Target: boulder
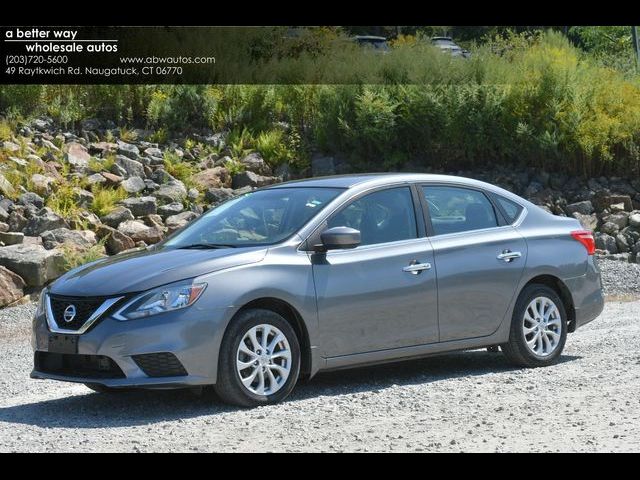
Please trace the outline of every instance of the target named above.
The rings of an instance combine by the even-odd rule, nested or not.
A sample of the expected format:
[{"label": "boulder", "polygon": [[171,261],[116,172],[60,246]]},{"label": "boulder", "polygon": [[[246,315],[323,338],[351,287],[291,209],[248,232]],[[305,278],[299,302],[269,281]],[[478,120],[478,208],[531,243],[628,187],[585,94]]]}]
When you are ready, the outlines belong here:
[{"label": "boulder", "polygon": [[23,290],[26,285],[24,281],[20,276],[4,267],[0,265],[0,307],[6,306],[20,299],[24,296]]},{"label": "boulder", "polygon": [[149,147],[144,150],[145,155],[149,156],[150,157],[155,157],[162,158],[163,156],[162,150],[156,147]]},{"label": "boulder", "polygon": [[95,142],[90,144],[89,145],[89,151],[95,153],[99,153],[103,155],[107,153],[117,151],[117,144],[110,142]]},{"label": "boulder", "polygon": [[140,156],[139,150],[137,146],[118,140],[117,143],[117,151],[119,155],[125,156],[133,160],[137,160]]},{"label": "boulder", "polygon": [[117,228],[119,224],[125,221],[132,220],[134,219],[134,215],[132,214],[131,210],[127,208],[122,206],[118,206],[109,213],[101,218],[102,223],[114,228]]},{"label": "boulder", "polygon": [[146,186],[144,181],[141,177],[137,176],[133,176],[121,182],[121,185],[124,190],[129,193],[132,194],[138,193],[145,189]]},{"label": "boulder", "polygon": [[271,175],[272,173],[271,169],[259,153],[253,152],[241,159],[241,163],[246,171],[252,172],[261,175]]},{"label": "boulder", "polygon": [[113,186],[117,186],[123,181],[123,177],[112,173],[110,172],[101,172],[101,174],[100,174],[104,179],[107,184]]},{"label": "boulder", "polygon": [[33,287],[38,287],[42,286],[61,275],[64,271],[64,259],[62,253],[58,250],[47,250],[43,246],[34,244],[19,244],[0,248],[0,265],[20,275],[27,285]]},{"label": "boulder", "polygon": [[582,227],[588,230],[595,230],[598,223],[598,219],[596,214],[589,214],[591,215],[582,214],[578,212],[574,212],[571,216],[577,219],[581,223]]},{"label": "boulder", "polygon": [[32,205],[40,209],[44,207],[44,199],[36,193],[32,192],[28,192],[20,195],[18,199],[18,203],[25,205]]},{"label": "boulder", "polygon": [[131,249],[135,247],[135,242],[127,235],[113,228],[106,225],[101,225],[97,230],[97,234],[100,239],[105,239],[105,246],[109,254],[114,255],[126,250]]},{"label": "boulder", "polygon": [[154,192],[154,196],[156,196],[161,201],[170,203],[183,201],[187,196],[187,191],[184,183],[178,180],[172,180],[167,183],[159,187],[159,189]]},{"label": "boulder", "polygon": [[72,142],[67,144],[66,151],[66,159],[68,163],[72,166],[74,170],[83,171],[88,168],[89,161],[91,157],[88,151],[84,146],[76,142]]},{"label": "boulder", "polygon": [[15,190],[14,188],[8,180],[0,173],[0,193],[6,196],[11,197],[15,194]]},{"label": "boulder", "polygon": [[237,189],[249,186],[252,187],[260,187],[280,182],[278,177],[271,177],[259,175],[250,171],[246,171],[241,173],[240,173],[233,176],[232,185],[233,189]]},{"label": "boulder", "polygon": [[171,233],[176,230],[182,227],[198,216],[195,212],[190,211],[187,211],[171,216],[166,219],[165,224],[168,229],[169,233]]},{"label": "boulder", "polygon": [[141,177],[145,177],[145,173],[143,164],[138,161],[123,155],[117,155],[115,161],[115,165],[121,168],[125,172],[127,177],[136,176]]},{"label": "boulder", "polygon": [[20,232],[0,232],[0,240],[5,246],[10,245],[14,245],[23,243],[24,237],[24,233]]},{"label": "boulder", "polygon": [[595,243],[597,249],[607,251],[611,253],[617,253],[617,246],[616,241],[614,237],[605,233],[599,232],[594,233]]},{"label": "boulder", "polygon": [[602,218],[605,223],[611,223],[615,224],[618,228],[620,230],[624,228],[628,225],[628,213],[614,213]]},{"label": "boulder", "polygon": [[9,216],[8,223],[10,231],[22,231],[26,226],[28,221],[23,214],[24,213],[17,210],[13,210]]},{"label": "boulder", "polygon": [[95,232],[88,230],[72,230],[65,228],[60,228],[43,232],[40,236],[43,242],[43,246],[48,250],[53,249],[65,243],[71,244],[77,247],[81,250],[86,250],[97,244]]},{"label": "boulder", "polygon": [[135,198],[134,197],[128,198],[120,202],[123,206],[129,209],[134,216],[134,217],[138,217],[156,213],[157,209],[157,198],[150,196]]},{"label": "boulder", "polygon": [[182,212],[184,208],[183,204],[179,202],[175,202],[169,204],[158,207],[158,213],[162,218],[166,218],[170,216],[175,215]]},{"label": "boulder", "polygon": [[92,131],[99,130],[101,127],[101,122],[99,119],[91,118],[89,119],[85,119],[80,122],[80,126],[82,130]]},{"label": "boulder", "polygon": [[40,174],[36,173],[31,176],[31,182],[33,186],[33,190],[39,194],[48,195],[51,191],[51,185],[55,183],[55,181],[53,178]]},{"label": "boulder", "polygon": [[640,213],[632,213],[628,218],[629,224],[632,228],[636,229],[640,229]]},{"label": "boulder", "polygon": [[118,231],[128,236],[135,242],[142,241],[146,243],[147,245],[156,243],[162,240],[163,232],[156,227],[151,227],[146,225],[142,222],[137,220],[131,220],[121,223],[118,227]]},{"label": "boulder", "polygon": [[219,204],[228,199],[234,196],[234,191],[229,188],[214,188],[206,190],[204,197],[205,201],[210,204],[215,205]]},{"label": "boulder", "polygon": [[90,175],[87,177],[87,181],[89,185],[102,184],[106,182],[106,178],[101,174],[100,173],[97,173]]},{"label": "boulder", "polygon": [[192,180],[194,183],[205,189],[213,188],[230,187],[232,182],[231,176],[226,168],[218,166],[218,167],[209,168],[193,175]]},{"label": "boulder", "polygon": [[619,253],[620,252],[628,252],[630,249],[629,241],[625,235],[621,233],[618,233],[615,237],[616,245]]},{"label": "boulder", "polygon": [[336,172],[334,158],[328,156],[316,155],[311,158],[311,168],[312,176],[321,176],[334,175]]},{"label": "boulder", "polygon": [[48,230],[53,230],[59,228],[69,228],[67,222],[60,216],[55,213],[49,208],[45,207],[37,212],[36,216],[28,220],[24,230],[25,235],[33,236],[37,236]]},{"label": "boulder", "polygon": [[587,200],[567,205],[565,209],[568,215],[572,215],[574,213],[578,213],[584,215],[590,215],[595,211],[591,201]]}]

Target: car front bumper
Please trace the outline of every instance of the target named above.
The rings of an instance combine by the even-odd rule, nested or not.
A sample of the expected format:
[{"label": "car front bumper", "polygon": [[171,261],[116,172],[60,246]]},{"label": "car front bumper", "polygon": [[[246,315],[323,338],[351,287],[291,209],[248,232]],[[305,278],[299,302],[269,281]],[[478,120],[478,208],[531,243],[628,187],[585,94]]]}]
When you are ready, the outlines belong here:
[{"label": "car front bumper", "polygon": [[[119,321],[109,317],[103,318],[88,331],[77,336],[77,353],[62,354],[49,351],[49,338],[51,334],[44,314],[33,319],[32,344],[34,352],[34,368],[30,377],[37,379],[48,379],[82,383],[98,383],[109,387],[174,388],[212,384],[216,383],[218,352],[225,324],[232,313],[226,308],[202,310],[194,307],[139,320]],[[163,362],[146,363],[140,359],[167,359],[173,359],[170,365],[183,367],[163,370]],[[105,358],[116,364],[111,369],[105,368],[109,363]],[[80,364],[88,368],[75,368]],[[99,369],[101,365],[105,366],[104,370]]]}]

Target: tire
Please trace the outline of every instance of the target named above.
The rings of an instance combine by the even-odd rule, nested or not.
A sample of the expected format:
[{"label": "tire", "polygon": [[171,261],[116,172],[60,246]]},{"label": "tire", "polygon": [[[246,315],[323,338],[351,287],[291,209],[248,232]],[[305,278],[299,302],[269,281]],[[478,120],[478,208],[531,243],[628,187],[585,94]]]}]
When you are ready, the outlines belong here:
[{"label": "tire", "polygon": [[100,393],[106,394],[121,393],[131,391],[131,388],[115,388],[109,387],[105,385],[96,383],[85,383],[84,385],[95,392]]},{"label": "tire", "polygon": [[[562,353],[566,341],[567,329],[567,317],[563,302],[556,292],[548,286],[540,284],[531,284],[524,288],[518,298],[513,313],[508,344],[501,345],[501,349],[510,363],[516,366],[530,368],[543,367],[555,364]],[[549,318],[545,321],[547,314]]]},{"label": "tire", "polygon": [[[214,388],[216,393],[223,402],[243,407],[252,407],[280,402],[290,394],[296,383],[299,375],[301,359],[299,342],[296,334],[291,325],[280,315],[269,310],[259,309],[251,309],[242,312],[232,321],[224,335],[219,354],[217,382]],[[264,337],[265,331],[267,336],[267,347],[283,335],[284,339],[275,344],[272,351],[264,350]],[[259,343],[256,347],[253,339]]]}]

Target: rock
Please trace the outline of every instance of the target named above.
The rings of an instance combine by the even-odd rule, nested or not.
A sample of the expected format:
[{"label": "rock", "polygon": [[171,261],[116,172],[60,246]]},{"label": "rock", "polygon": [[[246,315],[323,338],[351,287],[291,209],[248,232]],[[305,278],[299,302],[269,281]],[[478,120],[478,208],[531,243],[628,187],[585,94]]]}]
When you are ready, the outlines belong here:
[{"label": "rock", "polygon": [[114,228],[117,228],[119,224],[125,221],[134,219],[134,215],[132,214],[131,210],[123,206],[118,206],[109,213],[101,218],[102,223]]},{"label": "rock", "polygon": [[118,227],[118,231],[128,236],[135,242],[142,241],[146,243],[147,245],[156,243],[162,240],[163,234],[158,228],[145,225],[143,222],[136,220],[122,222]]},{"label": "rock", "polygon": [[234,196],[234,191],[229,188],[214,188],[206,190],[204,197],[205,201],[210,204],[215,205],[219,204],[228,199]]},{"label": "rock", "polygon": [[20,195],[18,199],[18,203],[25,205],[33,205],[39,209],[44,207],[44,199],[36,193],[31,192],[27,192]]},{"label": "rock", "polygon": [[574,213],[579,213],[583,215],[590,215],[595,211],[591,201],[584,201],[578,202],[567,205],[565,209],[568,215],[572,215]]},{"label": "rock", "polygon": [[575,218],[580,221],[582,227],[588,230],[595,230],[598,223],[598,219],[596,214],[585,215],[578,212],[574,212],[571,216]]},{"label": "rock", "polygon": [[97,230],[97,236],[102,240],[106,238],[105,243],[108,254],[114,255],[126,250],[131,249],[135,247],[135,242],[127,235],[113,228],[106,225],[101,225]]},{"label": "rock", "polygon": [[50,208],[46,207],[37,212],[37,216],[30,219],[24,229],[25,235],[36,236],[48,230],[53,230],[59,228],[68,228],[67,222],[61,217],[55,213]]},{"label": "rock", "polygon": [[90,158],[90,155],[85,146],[75,142],[67,144],[66,151],[66,160],[75,170],[82,171],[87,170]]},{"label": "rock", "polygon": [[101,174],[100,173],[96,173],[87,177],[87,181],[89,185],[104,184],[106,181],[105,177]]},{"label": "rock", "polygon": [[3,307],[17,301],[24,296],[23,290],[26,285],[23,279],[17,274],[0,265],[0,307]]},{"label": "rock", "polygon": [[137,176],[133,176],[121,182],[122,188],[129,193],[133,194],[138,193],[145,189],[146,185],[143,179]]},{"label": "rock", "polygon": [[187,191],[184,185],[181,181],[177,180],[173,180],[159,187],[160,188],[154,192],[154,196],[156,196],[159,200],[170,203],[183,201],[187,195]]},{"label": "rock", "polygon": [[610,235],[600,232],[596,232],[594,235],[596,247],[598,249],[607,251],[611,253],[617,253],[617,246],[615,238]]},{"label": "rock", "polygon": [[231,176],[226,168],[218,166],[204,170],[193,175],[192,179],[194,183],[205,189],[213,188],[230,187],[232,182]]},{"label": "rock", "polygon": [[9,226],[7,223],[1,222],[0,223],[0,232],[4,233],[9,232]]},{"label": "rock", "polygon": [[156,213],[157,209],[157,198],[150,196],[145,197],[133,198],[128,198],[119,203],[121,204],[130,210],[134,217],[138,217]]},{"label": "rock", "polygon": [[2,149],[6,151],[7,152],[12,153],[20,151],[20,147],[17,143],[10,141],[3,141],[5,142],[0,142],[2,145]]},{"label": "rock", "polygon": [[79,187],[73,187],[73,191],[76,197],[78,204],[82,207],[86,207],[90,205],[93,201],[94,197],[93,193],[89,191]]},{"label": "rock", "polygon": [[48,195],[51,191],[51,184],[55,183],[54,179],[41,174],[36,173],[31,176],[31,182],[33,186],[33,190],[39,194]]},{"label": "rock", "polygon": [[118,154],[125,156],[133,160],[137,160],[140,156],[139,148],[134,145],[118,140],[117,143],[117,150]]},{"label": "rock", "polygon": [[61,275],[64,271],[64,259],[62,253],[57,250],[46,250],[42,245],[28,244],[19,244],[0,248],[0,265],[20,275],[27,285],[33,287],[38,287],[42,286]]},{"label": "rock", "polygon": [[181,213],[184,209],[183,204],[179,202],[175,202],[169,204],[158,207],[157,211],[159,215],[163,218]]},{"label": "rock", "polygon": [[6,196],[11,197],[15,194],[15,190],[14,188],[8,180],[0,173],[0,193],[1,193]]},{"label": "rock", "polygon": [[621,233],[620,233],[616,235],[615,239],[618,252],[628,252],[630,249],[629,243],[626,237],[626,236]]},{"label": "rock", "polygon": [[187,211],[169,217],[166,219],[165,224],[168,229],[169,233],[171,233],[176,230],[182,227],[198,216],[195,212]]},{"label": "rock", "polygon": [[143,164],[140,162],[123,155],[117,155],[115,161],[115,166],[119,166],[125,172],[127,177],[136,176],[141,177],[145,177],[144,168]]},{"label": "rock", "polygon": [[639,229],[640,229],[640,213],[633,213],[635,214],[631,214],[628,218],[629,224],[632,228]]},{"label": "rock", "polygon": [[272,174],[271,169],[259,153],[254,152],[244,157],[241,161],[241,163],[244,167],[246,171],[252,172],[261,175],[267,175],[267,176]]},{"label": "rock", "polygon": [[152,214],[147,216],[142,219],[146,225],[151,227],[155,227],[164,233],[166,229],[163,223],[163,220],[161,216],[157,214]]},{"label": "rock", "polygon": [[242,188],[247,186],[256,187],[260,187],[280,182],[278,177],[270,177],[259,175],[250,171],[246,171],[241,173],[240,173],[233,176],[232,185],[234,189]]},{"label": "rock", "polygon": [[80,122],[80,128],[83,130],[92,131],[99,130],[101,127],[101,122],[99,119],[91,118],[89,119],[85,119]]},{"label": "rock", "polygon": [[314,155],[311,160],[311,168],[312,176],[323,176],[332,175],[336,174],[334,158],[328,156]]},{"label": "rock", "polygon": [[21,232],[0,232],[0,240],[5,246],[10,245],[14,245],[23,243],[24,238],[24,234]]},{"label": "rock", "polygon": [[158,148],[154,147],[149,147],[144,150],[145,154],[150,157],[155,157],[162,158],[163,156],[162,150]]},{"label": "rock", "polygon": [[89,145],[89,151],[94,153],[98,153],[104,155],[111,152],[115,152],[117,149],[117,144],[109,142],[94,142]]},{"label": "rock", "polygon": [[[9,218],[9,214],[1,205],[0,207],[0,222],[6,222]],[[8,228],[8,225],[7,226]]]},{"label": "rock", "polygon": [[615,224],[618,228],[620,230],[624,228],[628,225],[628,214],[624,213],[614,213],[602,218],[605,223],[611,223]]},{"label": "rock", "polygon": [[10,231],[20,231],[24,230],[24,229],[27,224],[27,220],[21,212],[15,209],[9,216],[8,222]]},{"label": "rock", "polygon": [[89,230],[72,230],[65,228],[60,228],[43,232],[40,236],[43,242],[43,246],[48,250],[55,248],[64,243],[72,244],[82,250],[88,249],[97,243],[95,233]]},{"label": "rock", "polygon": [[119,185],[123,180],[123,177],[112,173],[110,172],[102,172],[100,175],[102,176],[108,185],[115,186]]},{"label": "rock", "polygon": [[168,182],[177,180],[162,168],[159,168],[152,172],[152,174],[148,178],[158,184],[164,184]]},{"label": "rock", "polygon": [[606,234],[611,235],[616,235],[619,230],[619,226],[614,223],[610,222],[606,222],[600,227],[600,231]]}]

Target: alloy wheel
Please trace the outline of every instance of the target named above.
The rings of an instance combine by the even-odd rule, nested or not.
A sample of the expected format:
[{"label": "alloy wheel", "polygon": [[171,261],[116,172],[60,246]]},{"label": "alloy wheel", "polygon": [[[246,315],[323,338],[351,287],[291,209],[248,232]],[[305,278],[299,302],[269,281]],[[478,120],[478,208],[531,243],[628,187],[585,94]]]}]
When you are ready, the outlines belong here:
[{"label": "alloy wheel", "polygon": [[527,346],[531,352],[540,357],[546,357],[552,354],[557,348],[561,340],[562,328],[562,321],[560,313],[557,306],[552,300],[543,296],[539,296],[531,301],[525,311],[523,319],[523,332]]},{"label": "alloy wheel", "polygon": [[267,324],[262,324],[253,327],[246,332],[239,344],[236,356],[236,369],[244,387],[251,392],[258,395],[272,395],[283,387],[290,375],[292,363],[290,345],[285,335],[275,326]]}]

